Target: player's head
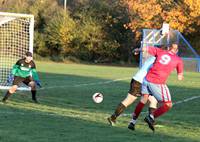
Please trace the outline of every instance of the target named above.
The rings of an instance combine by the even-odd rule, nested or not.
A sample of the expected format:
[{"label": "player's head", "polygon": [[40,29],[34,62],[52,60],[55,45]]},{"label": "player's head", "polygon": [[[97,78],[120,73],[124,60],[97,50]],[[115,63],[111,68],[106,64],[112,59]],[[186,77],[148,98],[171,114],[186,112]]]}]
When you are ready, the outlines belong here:
[{"label": "player's head", "polygon": [[172,43],[169,49],[170,51],[176,54],[178,51],[178,44],[176,43]]},{"label": "player's head", "polygon": [[33,60],[32,55],[32,53],[30,52],[26,52],[25,56],[25,60],[28,64],[29,63]]}]

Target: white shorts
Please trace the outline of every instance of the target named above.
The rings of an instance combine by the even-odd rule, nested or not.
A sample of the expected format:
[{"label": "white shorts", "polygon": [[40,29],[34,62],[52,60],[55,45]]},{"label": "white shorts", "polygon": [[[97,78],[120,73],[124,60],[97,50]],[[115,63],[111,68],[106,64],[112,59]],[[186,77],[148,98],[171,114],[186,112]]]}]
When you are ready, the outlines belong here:
[{"label": "white shorts", "polygon": [[165,102],[171,102],[171,96],[168,88],[166,84],[156,84],[149,82],[145,80],[142,85],[142,94],[147,94],[152,95],[158,100],[156,101]]}]

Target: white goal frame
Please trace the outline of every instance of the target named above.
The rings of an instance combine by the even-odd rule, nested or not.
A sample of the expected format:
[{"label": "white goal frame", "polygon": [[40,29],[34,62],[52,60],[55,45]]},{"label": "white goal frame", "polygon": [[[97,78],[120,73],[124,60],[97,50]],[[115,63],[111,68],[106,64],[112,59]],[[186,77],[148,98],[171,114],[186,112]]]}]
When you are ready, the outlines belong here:
[{"label": "white goal frame", "polygon": [[[7,12],[0,12],[0,55],[1,60],[0,63],[0,89],[8,89],[10,88],[12,84],[5,83],[6,77],[8,78],[9,74],[7,73],[11,71],[13,65],[17,62],[17,60],[24,57],[26,52],[28,51],[32,53],[33,53],[33,48],[34,28],[34,16],[30,14],[9,13]],[[18,87],[18,90],[30,90],[30,87],[28,87],[22,85],[22,86]],[[10,49],[13,52],[9,53]],[[8,61],[5,60],[10,60]],[[5,76],[4,74],[5,71]]]},{"label": "white goal frame", "polygon": [[[168,34],[163,34],[165,35],[159,34],[162,33],[162,29],[143,29],[143,37],[141,43],[141,47],[148,46],[158,46],[162,45],[168,47],[170,44],[174,43],[178,43],[179,47],[179,49],[178,56],[182,58],[184,63],[184,70],[198,72],[200,72],[200,57],[198,54],[180,32],[176,30],[170,29]],[[147,59],[152,55],[148,54],[150,53],[144,52],[140,54],[140,68],[146,60]]]}]

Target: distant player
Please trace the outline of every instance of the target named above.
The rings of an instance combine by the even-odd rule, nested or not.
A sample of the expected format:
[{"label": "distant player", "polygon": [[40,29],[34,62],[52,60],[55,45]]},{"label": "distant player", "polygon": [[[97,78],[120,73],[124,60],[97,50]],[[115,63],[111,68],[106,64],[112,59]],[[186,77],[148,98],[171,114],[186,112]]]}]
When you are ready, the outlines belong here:
[{"label": "distant player", "polygon": [[[153,111],[147,116],[146,116],[144,120],[148,123],[150,129],[151,128],[154,132],[154,118],[156,118],[167,112],[172,106],[171,96],[168,88],[166,84],[166,81],[171,72],[176,68],[178,77],[178,80],[183,80],[183,62],[181,58],[176,55],[178,52],[178,45],[176,44],[172,44],[169,49],[169,51],[163,50],[158,48],[150,47],[143,47],[142,49],[138,49],[138,50],[145,51],[156,57],[155,63],[153,65],[149,71],[146,76],[146,81],[143,82],[142,93],[144,95],[153,95],[157,100],[159,102],[163,105],[159,107],[159,108],[154,111]],[[141,109],[138,110],[141,111]]]},{"label": "distant player", "polygon": [[[141,85],[143,81],[143,80],[147,73],[150,67],[151,67],[155,60],[155,57],[150,57],[144,64],[140,70],[134,75],[130,83],[130,88],[127,97],[119,104],[115,110],[115,111],[111,116],[107,118],[109,123],[112,125],[114,125],[116,122],[117,117],[131,104],[136,100],[138,96],[141,96]],[[153,96],[148,97],[150,98],[146,98],[146,103],[149,99],[150,102],[150,106],[148,107],[156,108],[157,101],[156,100]],[[134,128],[135,127],[132,127],[132,131]]]},{"label": "distant player", "polygon": [[18,60],[14,66],[13,65],[11,77],[9,78],[13,85],[6,93],[3,99],[2,98],[2,102],[6,102],[7,99],[14,93],[15,93],[20,84],[22,83],[26,84],[26,85],[31,87],[32,99],[34,103],[38,103],[36,96],[36,84],[41,87],[41,83],[40,83],[38,75],[36,71],[36,66],[34,62],[32,57],[32,53],[31,52],[27,52],[25,56],[25,58]]}]

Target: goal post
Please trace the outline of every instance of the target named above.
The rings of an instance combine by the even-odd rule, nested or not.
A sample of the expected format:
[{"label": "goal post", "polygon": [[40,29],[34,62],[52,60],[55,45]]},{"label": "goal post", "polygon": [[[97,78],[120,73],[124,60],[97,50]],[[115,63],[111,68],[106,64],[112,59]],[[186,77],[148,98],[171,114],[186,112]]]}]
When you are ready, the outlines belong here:
[{"label": "goal post", "polygon": [[[185,70],[190,71],[200,72],[200,57],[198,54],[184,37],[180,32],[176,30],[171,29],[170,30],[168,25],[164,25],[161,29],[143,29],[143,32],[141,44],[142,47],[147,46],[163,46],[167,47],[171,44],[174,43],[178,43],[179,45],[179,50],[178,55],[183,59],[184,65]],[[151,55],[146,52],[140,54],[140,68],[145,61],[145,60],[149,58]],[[163,32],[163,27],[167,27],[166,28]]]},{"label": "goal post", "polygon": [[[34,16],[29,14],[7,13],[9,12],[0,12],[0,89],[9,89],[9,87],[13,84],[9,84],[7,80],[11,72],[11,70],[13,66],[19,59],[24,57],[26,52],[29,51],[33,53],[33,44],[34,24]],[[28,90],[31,89],[23,86],[23,85],[18,88],[18,90]]]}]

